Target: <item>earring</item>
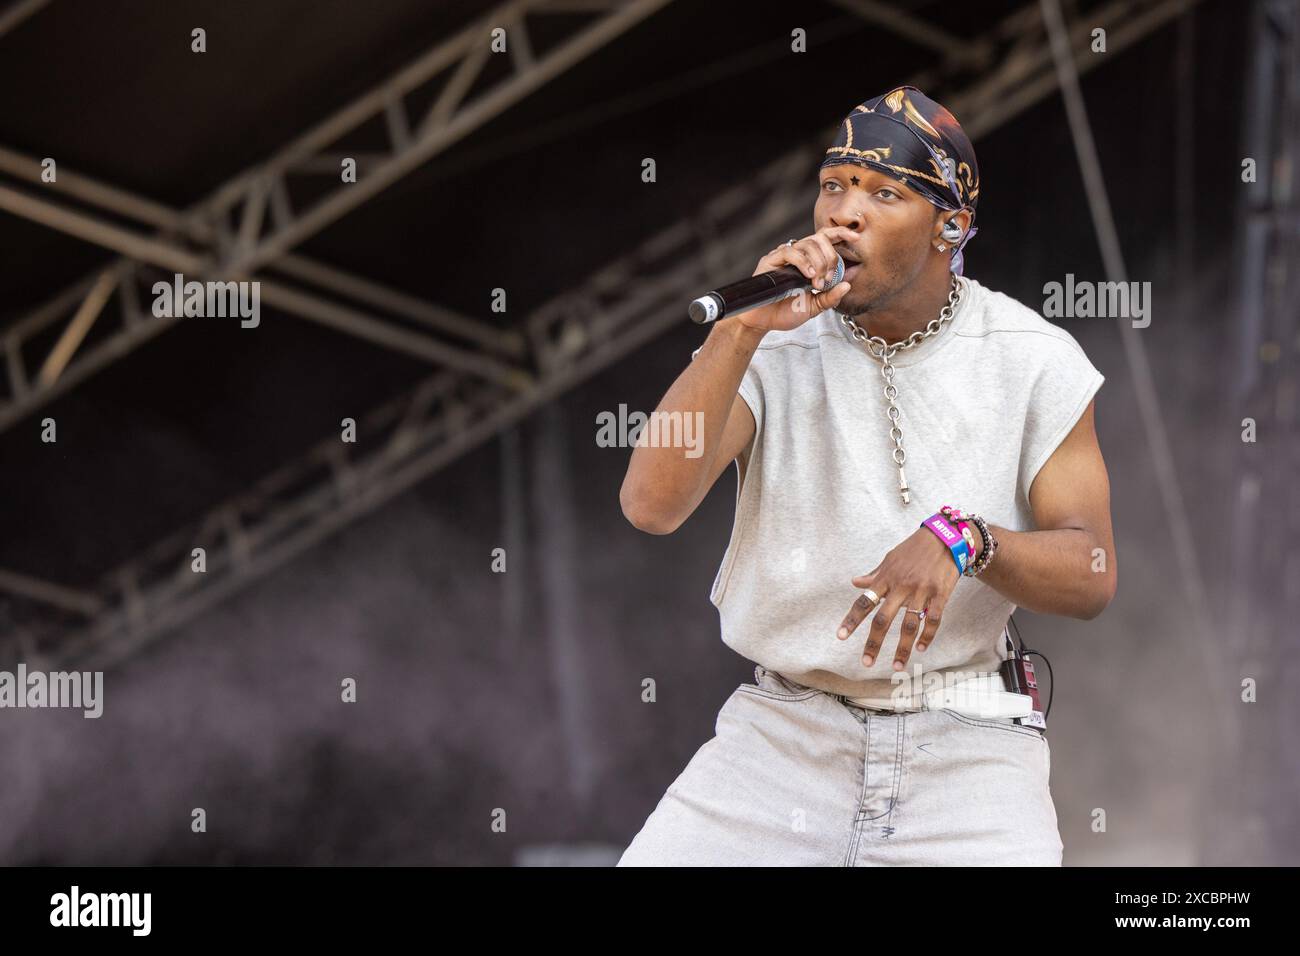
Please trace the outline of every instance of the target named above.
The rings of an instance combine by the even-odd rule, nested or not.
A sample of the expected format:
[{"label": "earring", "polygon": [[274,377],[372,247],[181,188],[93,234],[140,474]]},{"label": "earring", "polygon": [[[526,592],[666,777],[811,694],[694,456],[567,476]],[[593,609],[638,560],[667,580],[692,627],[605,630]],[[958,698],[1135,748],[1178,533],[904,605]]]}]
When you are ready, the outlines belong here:
[{"label": "earring", "polygon": [[946,246],[944,243],[940,242],[937,247],[938,251],[942,252],[946,250]]}]

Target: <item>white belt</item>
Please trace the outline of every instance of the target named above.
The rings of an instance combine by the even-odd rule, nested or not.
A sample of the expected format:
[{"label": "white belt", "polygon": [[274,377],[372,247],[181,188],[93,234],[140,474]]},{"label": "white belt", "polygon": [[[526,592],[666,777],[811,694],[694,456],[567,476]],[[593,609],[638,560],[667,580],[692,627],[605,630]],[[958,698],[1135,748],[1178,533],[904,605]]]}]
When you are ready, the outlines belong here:
[{"label": "white belt", "polygon": [[[1004,679],[998,674],[970,678],[951,686],[936,689],[923,693],[921,710],[948,709],[963,715],[980,718],[1026,717],[1032,713],[1033,700],[1031,696],[1006,691]],[[846,702],[869,709],[897,710],[896,701],[887,698],[845,697]]]}]

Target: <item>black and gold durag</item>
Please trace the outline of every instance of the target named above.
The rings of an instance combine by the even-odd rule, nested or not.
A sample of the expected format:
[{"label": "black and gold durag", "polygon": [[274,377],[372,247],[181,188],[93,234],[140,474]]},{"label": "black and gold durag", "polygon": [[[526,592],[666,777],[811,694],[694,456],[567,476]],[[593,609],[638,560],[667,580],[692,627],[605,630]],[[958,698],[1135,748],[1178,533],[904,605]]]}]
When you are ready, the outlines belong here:
[{"label": "black and gold durag", "polygon": [[944,107],[914,87],[904,85],[858,105],[842,122],[833,145],[827,149],[822,167],[848,163],[874,169],[897,178],[939,208],[947,210],[970,209],[973,222],[960,243],[953,248],[950,269],[960,276],[963,268],[962,248],[976,234],[973,218],[979,195],[979,171],[973,146],[954,116]]}]

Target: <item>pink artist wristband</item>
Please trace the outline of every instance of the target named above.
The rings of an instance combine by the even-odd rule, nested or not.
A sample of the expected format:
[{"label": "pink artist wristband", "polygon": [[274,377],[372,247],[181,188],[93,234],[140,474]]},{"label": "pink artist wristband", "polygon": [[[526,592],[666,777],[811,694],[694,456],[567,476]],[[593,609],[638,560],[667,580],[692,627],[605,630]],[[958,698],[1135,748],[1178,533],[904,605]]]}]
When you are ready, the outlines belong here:
[{"label": "pink artist wristband", "polygon": [[935,513],[920,524],[931,531],[949,550],[959,570],[959,575],[964,575],[966,568],[973,557],[971,546],[964,536],[940,513]]}]

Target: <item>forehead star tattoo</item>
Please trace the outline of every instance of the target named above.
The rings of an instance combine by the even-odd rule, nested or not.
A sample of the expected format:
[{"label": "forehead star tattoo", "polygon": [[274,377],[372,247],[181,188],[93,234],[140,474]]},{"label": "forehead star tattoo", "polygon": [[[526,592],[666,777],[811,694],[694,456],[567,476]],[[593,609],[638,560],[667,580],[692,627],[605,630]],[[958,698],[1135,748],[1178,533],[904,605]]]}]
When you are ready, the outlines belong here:
[{"label": "forehead star tattoo", "polygon": [[851,176],[851,183],[855,186],[859,184],[860,180],[857,176]]}]

